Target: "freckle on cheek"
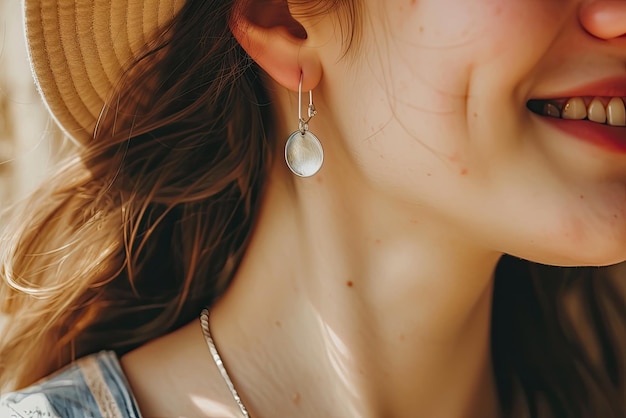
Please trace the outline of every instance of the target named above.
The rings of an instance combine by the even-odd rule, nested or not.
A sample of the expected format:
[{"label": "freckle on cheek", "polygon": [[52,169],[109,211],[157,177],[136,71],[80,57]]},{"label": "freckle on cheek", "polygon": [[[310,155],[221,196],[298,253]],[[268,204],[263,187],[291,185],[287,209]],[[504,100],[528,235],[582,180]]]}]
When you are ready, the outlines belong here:
[{"label": "freckle on cheek", "polygon": [[469,171],[468,170],[467,168],[463,168],[460,173],[462,174],[460,175],[467,175]]},{"label": "freckle on cheek", "polygon": [[346,286],[351,288],[354,285],[352,281],[347,281],[346,284]]}]

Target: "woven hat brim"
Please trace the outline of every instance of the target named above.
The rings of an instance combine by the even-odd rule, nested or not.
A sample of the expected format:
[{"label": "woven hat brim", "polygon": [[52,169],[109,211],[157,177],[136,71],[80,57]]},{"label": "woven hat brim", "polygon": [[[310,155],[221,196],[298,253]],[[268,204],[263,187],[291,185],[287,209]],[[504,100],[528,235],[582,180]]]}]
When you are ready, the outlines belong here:
[{"label": "woven hat brim", "polygon": [[183,0],[24,0],[23,8],[28,49],[34,78],[45,103],[55,120],[66,134],[77,141],[85,141],[92,137],[95,126],[106,99],[118,82],[124,69],[133,62],[151,34],[171,20],[183,4]]}]

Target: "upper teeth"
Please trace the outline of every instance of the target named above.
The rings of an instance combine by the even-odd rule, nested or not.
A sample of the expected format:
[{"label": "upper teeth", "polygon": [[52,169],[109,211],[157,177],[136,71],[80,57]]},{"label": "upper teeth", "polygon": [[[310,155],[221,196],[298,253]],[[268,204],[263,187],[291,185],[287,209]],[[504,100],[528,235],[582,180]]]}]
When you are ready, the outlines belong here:
[{"label": "upper teeth", "polygon": [[626,126],[626,106],[624,100],[618,97],[611,98],[606,107],[599,98],[595,98],[587,105],[582,97],[569,98],[561,110],[555,103],[545,103],[543,109],[543,114],[549,116],[566,119],[577,120],[587,119],[594,122],[616,126]]}]

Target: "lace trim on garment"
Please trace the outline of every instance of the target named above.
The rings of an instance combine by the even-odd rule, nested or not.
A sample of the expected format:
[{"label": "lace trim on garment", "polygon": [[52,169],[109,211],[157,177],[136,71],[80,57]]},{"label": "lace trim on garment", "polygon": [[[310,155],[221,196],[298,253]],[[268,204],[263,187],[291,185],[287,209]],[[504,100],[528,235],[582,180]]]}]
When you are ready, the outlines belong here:
[{"label": "lace trim on garment", "polygon": [[117,403],[106,382],[96,358],[92,357],[87,357],[77,362],[82,371],[86,383],[92,393],[93,396],[103,417],[112,418],[123,418],[122,412],[119,408]]}]

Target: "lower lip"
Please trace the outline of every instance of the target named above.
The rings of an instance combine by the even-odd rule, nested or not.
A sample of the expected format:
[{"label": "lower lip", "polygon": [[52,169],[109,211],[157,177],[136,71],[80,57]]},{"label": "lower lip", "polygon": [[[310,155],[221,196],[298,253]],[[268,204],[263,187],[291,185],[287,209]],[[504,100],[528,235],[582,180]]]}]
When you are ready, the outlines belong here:
[{"label": "lower lip", "polygon": [[542,119],[559,129],[584,141],[592,144],[610,152],[617,153],[626,154],[626,127],[616,127],[597,123],[586,120],[570,120],[543,116]]}]

